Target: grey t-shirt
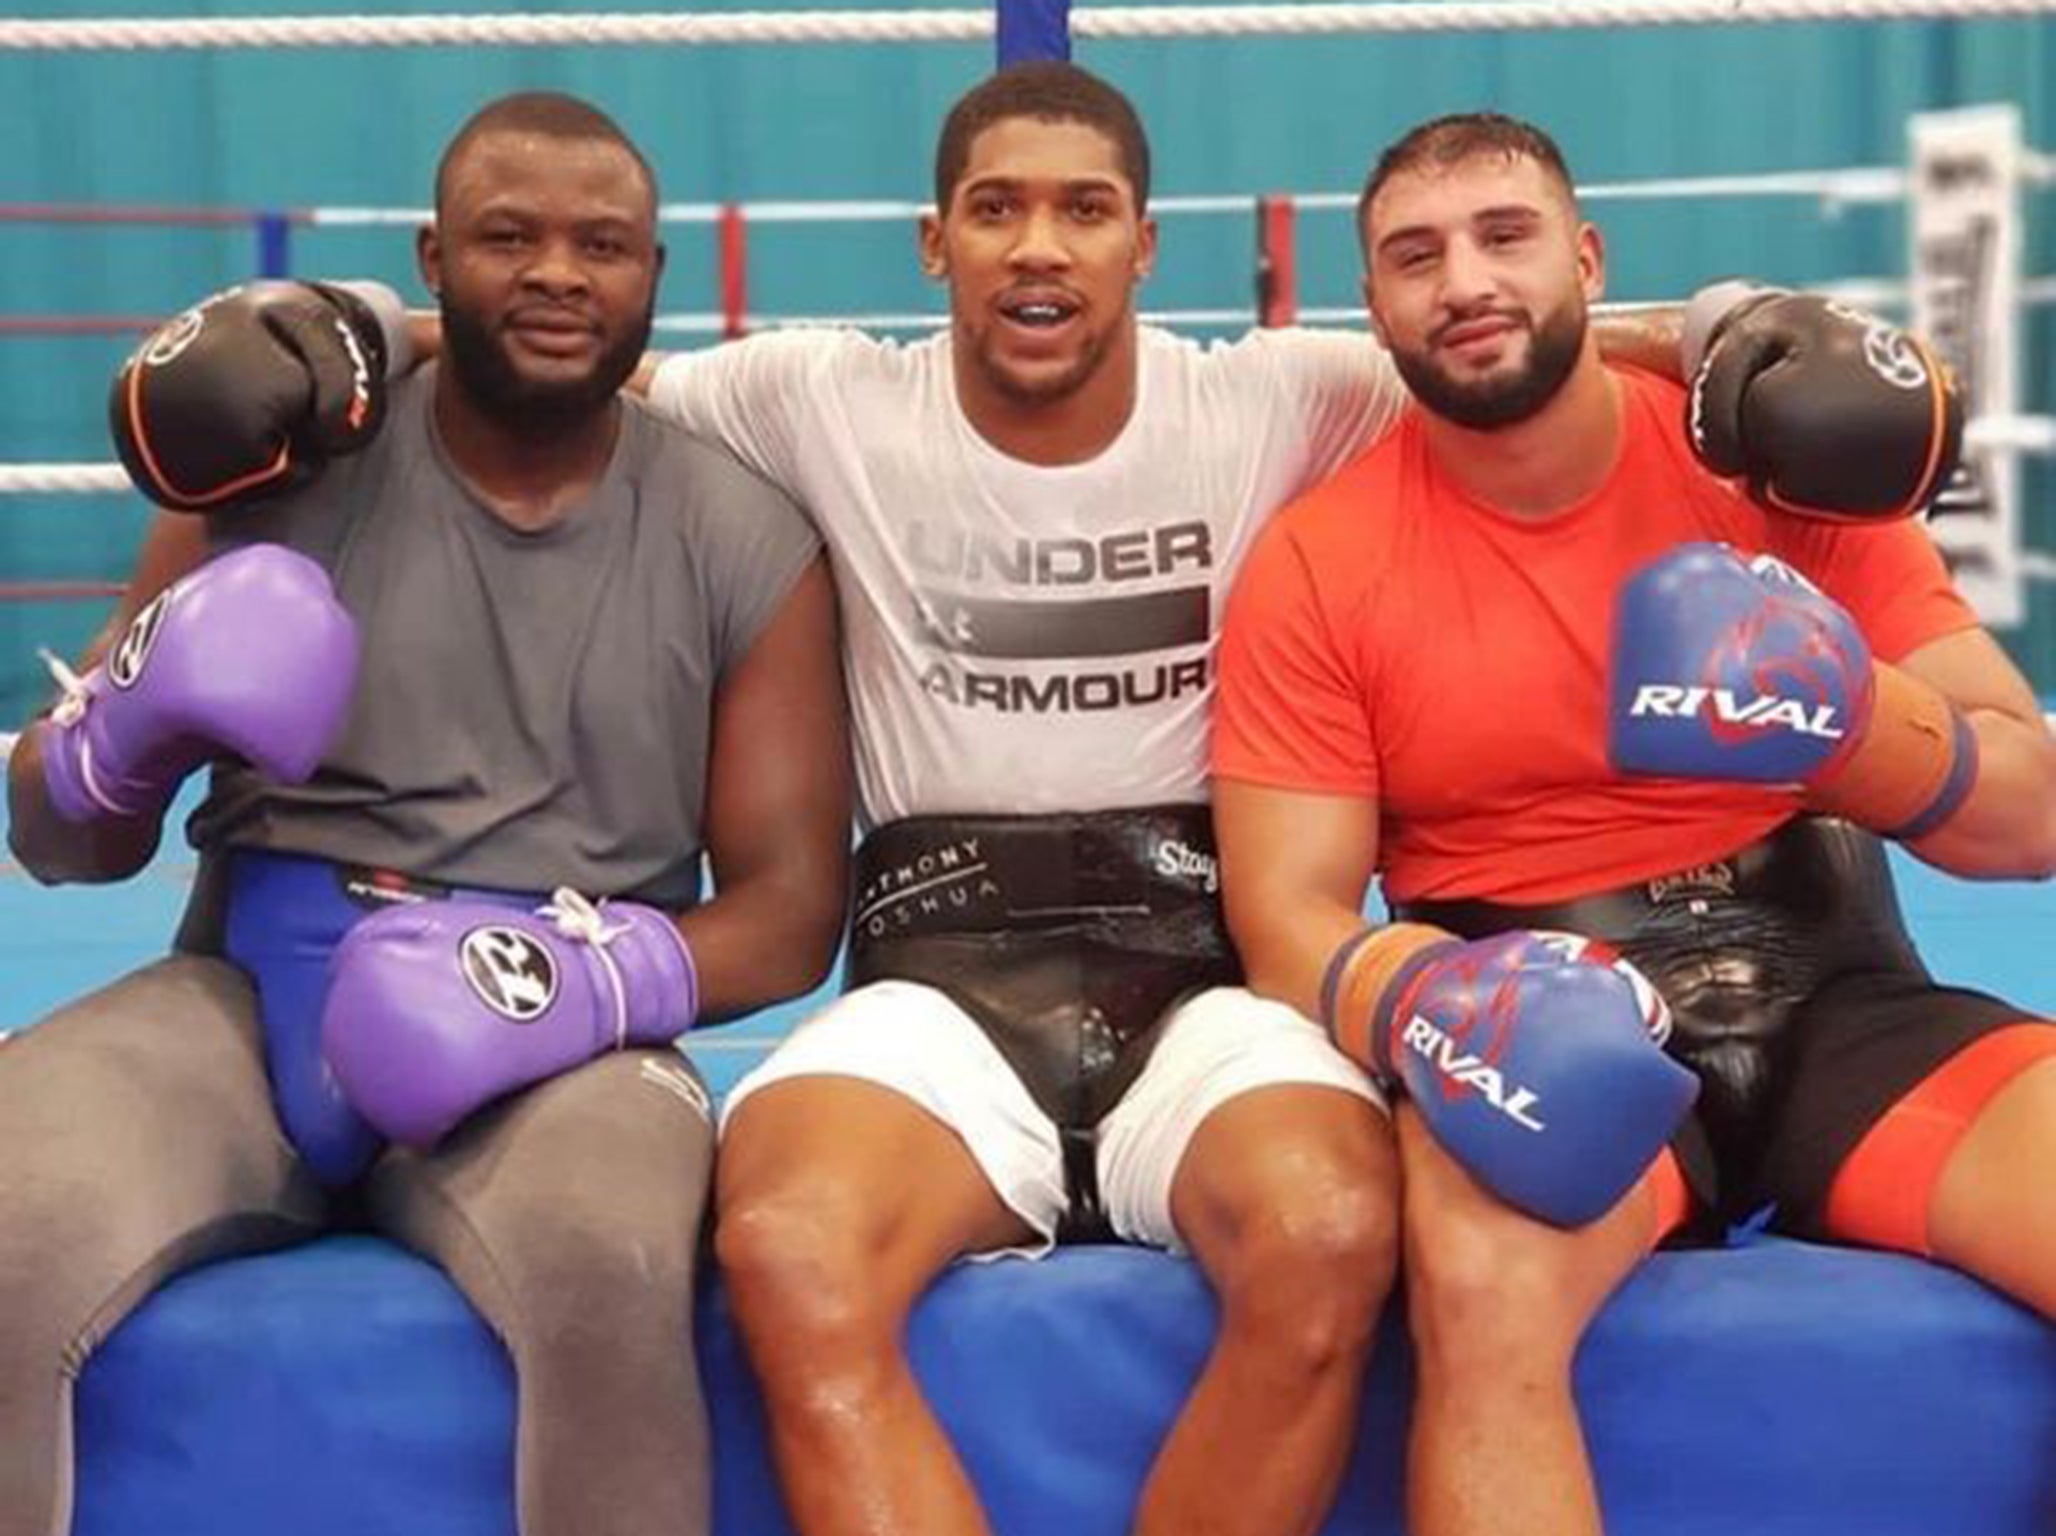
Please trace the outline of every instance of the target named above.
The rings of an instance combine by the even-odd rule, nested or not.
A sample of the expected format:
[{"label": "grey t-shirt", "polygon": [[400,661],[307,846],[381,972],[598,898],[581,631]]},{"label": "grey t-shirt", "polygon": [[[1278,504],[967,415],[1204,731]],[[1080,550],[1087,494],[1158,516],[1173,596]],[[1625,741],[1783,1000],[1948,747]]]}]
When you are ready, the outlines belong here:
[{"label": "grey t-shirt", "polygon": [[334,462],[317,482],[287,498],[217,520],[217,542],[282,542],[323,563],[359,627],[362,651],[356,694],[343,734],[308,785],[280,786],[240,763],[221,767],[188,832],[203,854],[238,846],[315,855],[453,884],[537,891],[567,884],[591,895],[635,895],[671,908],[689,904],[697,890],[712,711],[717,685],[772,619],[819,544],[791,501],[716,448],[625,401],[613,459],[587,498],[546,531],[523,534],[496,518],[453,471],[432,422],[433,368],[397,385],[388,427],[363,454]]}]

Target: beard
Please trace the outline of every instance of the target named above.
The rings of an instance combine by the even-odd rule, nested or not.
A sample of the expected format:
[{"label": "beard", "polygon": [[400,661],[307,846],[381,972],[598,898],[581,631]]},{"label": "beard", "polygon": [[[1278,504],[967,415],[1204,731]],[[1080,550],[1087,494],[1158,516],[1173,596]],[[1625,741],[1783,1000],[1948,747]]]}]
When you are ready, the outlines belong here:
[{"label": "beard", "polygon": [[1434,361],[1431,348],[1416,352],[1393,349],[1395,367],[1417,400],[1432,413],[1474,431],[1491,431],[1527,420],[1549,403],[1570,376],[1583,345],[1588,321],[1583,305],[1573,302],[1555,310],[1539,324],[1529,323],[1530,345],[1525,363],[1510,372],[1473,380],[1457,380]]},{"label": "beard", "polygon": [[547,437],[581,426],[611,402],[633,373],[646,348],[653,324],[655,299],[654,292],[642,315],[599,354],[590,370],[583,377],[561,380],[532,378],[521,373],[500,334],[484,316],[445,297],[441,305],[443,356],[463,391],[482,412],[521,434]]},{"label": "beard", "polygon": [[1077,392],[1100,370],[1112,348],[1115,332],[1108,330],[1095,331],[1084,337],[1074,358],[1056,370],[1025,375],[1013,367],[999,354],[992,331],[984,330],[976,335],[971,351],[978,372],[998,395],[1017,406],[1039,406],[1063,399]]}]

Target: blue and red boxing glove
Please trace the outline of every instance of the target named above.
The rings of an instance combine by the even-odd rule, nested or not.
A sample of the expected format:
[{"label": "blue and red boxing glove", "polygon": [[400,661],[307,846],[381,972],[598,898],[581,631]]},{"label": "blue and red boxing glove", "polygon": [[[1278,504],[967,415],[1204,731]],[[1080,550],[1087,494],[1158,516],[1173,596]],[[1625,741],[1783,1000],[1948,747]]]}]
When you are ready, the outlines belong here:
[{"label": "blue and red boxing glove", "polygon": [[1618,1205],[1659,1156],[1696,1098],[1699,1080],[1662,1050],[1671,1028],[1668,1009],[1647,979],[1604,944],[1565,934],[1516,931],[1468,942],[1426,925],[1396,924],[1367,932],[1338,951],[1323,989],[1323,1009],[1339,1043],[1386,1081],[1402,1086],[1433,1138],[1483,1186],[1512,1206],[1561,1227],[1585,1225]]},{"label": "blue and red boxing glove", "polygon": [[358,654],[357,630],[319,564],[279,545],[253,545],[218,556],[169,586],[138,613],[100,664],[80,678],[49,657],[64,692],[49,717],[38,725],[45,785],[52,810],[69,822],[159,816],[184,777],[211,758],[239,755],[278,781],[301,782],[310,776],[342,728],[354,691]]},{"label": "blue and red boxing glove", "polygon": [[534,914],[461,898],[397,906],[369,915],[349,930],[335,951],[321,1025],[322,1051],[346,1100],[371,1124],[394,1141],[426,1149],[484,1105],[615,1049],[670,1043],[692,1026],[698,1011],[698,978],[693,956],[672,918],[654,908],[630,902],[593,902],[562,889]]},{"label": "blue and red boxing glove", "polygon": [[1622,773],[1807,786],[1808,804],[1901,840],[1913,841],[1939,828],[1963,804],[1976,780],[1977,748],[1970,726],[1938,690],[1895,667],[1876,662],[1855,619],[1798,573],[1770,556],[1745,557],[1725,545],[1692,542],[1669,551],[1633,575],[1616,600],[1610,682],[1609,758]]}]

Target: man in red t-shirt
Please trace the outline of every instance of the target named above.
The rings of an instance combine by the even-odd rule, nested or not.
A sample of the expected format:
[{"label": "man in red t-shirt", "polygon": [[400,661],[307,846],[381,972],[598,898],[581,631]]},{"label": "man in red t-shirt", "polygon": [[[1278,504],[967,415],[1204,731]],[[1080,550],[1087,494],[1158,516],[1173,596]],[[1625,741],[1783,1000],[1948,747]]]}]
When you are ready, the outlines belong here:
[{"label": "man in red t-shirt", "polygon": [[[2031,690],[1955,592],[1923,528],[1909,517],[1837,522],[1754,501],[1693,462],[1683,389],[1600,361],[1585,324],[1604,277],[1601,237],[1578,217],[1568,172],[1545,134],[1501,117],[1469,116],[1425,124],[1386,152],[1359,204],[1372,320],[1420,402],[1396,433],[1274,520],[1242,573],[1224,629],[1214,747],[1215,803],[1230,924],[1254,986],[1322,1018],[1356,1057],[1398,1078],[1409,1307],[1421,1382],[1410,1454],[1410,1528],[1418,1534],[1599,1531],[1600,1512],[1571,1394],[1570,1362],[1592,1314],[1657,1241],[1689,1222],[1774,1207],[1782,1230],[1934,1255],[2056,1315],[2056,1184],[2018,1171],[2056,1167],[2056,1028],[1995,999],[1931,983],[1901,927],[1876,832],[1967,876],[2046,876],[2056,869],[2056,751]],[[1947,392],[1931,359],[1881,325],[1875,367],[1940,402]],[[1612,1183],[1581,1163],[1619,1154],[1633,1124],[1655,1135]],[[1359,914],[1371,876],[1381,875],[1396,921],[1367,931]]]}]

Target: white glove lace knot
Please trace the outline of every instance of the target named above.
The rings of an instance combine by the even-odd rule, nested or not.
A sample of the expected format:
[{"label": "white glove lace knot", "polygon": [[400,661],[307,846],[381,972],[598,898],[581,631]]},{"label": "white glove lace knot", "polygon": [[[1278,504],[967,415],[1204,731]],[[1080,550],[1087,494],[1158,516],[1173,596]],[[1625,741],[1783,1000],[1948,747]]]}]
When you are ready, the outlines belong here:
[{"label": "white glove lace knot", "polygon": [[50,713],[54,723],[66,727],[74,726],[83,716],[91,698],[82,678],[48,647],[39,647],[37,654],[46,666],[60,691],[60,698]]},{"label": "white glove lace knot", "polygon": [[609,922],[602,903],[596,903],[567,886],[554,890],[549,901],[537,914],[551,921],[563,937],[588,947],[605,979],[612,1003],[614,1047],[621,1050],[627,1045],[628,1005],[625,985],[617,962],[608,950],[613,941],[632,930],[631,922]]}]

